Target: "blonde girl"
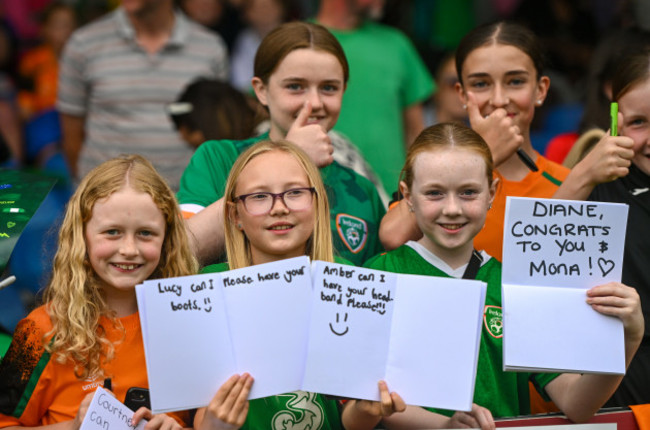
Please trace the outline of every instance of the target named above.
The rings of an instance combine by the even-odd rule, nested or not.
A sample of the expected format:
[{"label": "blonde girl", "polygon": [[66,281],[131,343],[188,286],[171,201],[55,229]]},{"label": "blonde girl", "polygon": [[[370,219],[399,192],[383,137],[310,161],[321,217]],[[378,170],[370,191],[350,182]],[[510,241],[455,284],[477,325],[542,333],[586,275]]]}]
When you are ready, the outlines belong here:
[{"label": "blonde girl", "polygon": [[[130,387],[148,388],[141,332],[134,286],[146,279],[187,275],[195,273],[197,266],[189,248],[184,225],[172,191],[150,163],[141,156],[133,155],[114,159],[101,164],[85,177],[68,203],[59,236],[59,247],[55,257],[52,278],[44,293],[44,304],[36,309],[17,326],[12,345],[0,366],[0,413],[0,427],[50,427],[79,429],[95,387],[104,385],[110,377],[113,394],[123,402]],[[173,429],[185,424],[183,413],[175,416],[153,415],[147,408],[141,408],[134,417],[135,422],[147,417],[150,428]]]},{"label": "blonde girl", "polygon": [[[329,222],[329,206],[323,183],[318,170],[306,153],[288,141],[262,141],[251,147],[238,158],[230,171],[225,190],[226,203],[224,213],[226,246],[228,262],[206,267],[203,272],[217,272],[306,255],[312,259],[345,262],[334,257]],[[339,402],[316,393],[298,392],[247,401],[248,394],[254,380],[249,374],[233,376],[219,389],[209,405],[196,413],[195,424],[196,430],[212,430],[225,428],[272,429],[309,425],[311,429],[372,428],[382,416],[404,408],[403,401],[394,393],[389,393],[385,383],[379,383],[383,402],[349,401],[341,414]]]}]

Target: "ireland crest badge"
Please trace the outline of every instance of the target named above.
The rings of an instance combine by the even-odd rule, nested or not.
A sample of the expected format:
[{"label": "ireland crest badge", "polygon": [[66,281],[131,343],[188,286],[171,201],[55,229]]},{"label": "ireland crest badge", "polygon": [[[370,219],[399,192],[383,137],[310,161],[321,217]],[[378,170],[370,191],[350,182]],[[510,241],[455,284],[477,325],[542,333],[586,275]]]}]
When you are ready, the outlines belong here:
[{"label": "ireland crest badge", "polygon": [[346,214],[338,214],[336,218],[336,225],[339,236],[350,251],[355,254],[361,251],[364,247],[367,241],[368,231],[367,223],[362,219]]}]

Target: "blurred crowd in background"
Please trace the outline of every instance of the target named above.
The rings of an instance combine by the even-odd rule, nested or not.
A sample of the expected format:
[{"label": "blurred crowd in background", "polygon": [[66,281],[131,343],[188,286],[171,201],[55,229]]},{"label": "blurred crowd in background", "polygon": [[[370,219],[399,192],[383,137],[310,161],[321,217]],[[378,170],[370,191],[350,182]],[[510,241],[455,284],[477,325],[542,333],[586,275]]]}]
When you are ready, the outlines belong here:
[{"label": "blurred crowd in background", "polygon": [[[650,41],[650,0],[371,0],[370,19],[399,29],[410,38],[435,81],[436,89],[424,108],[424,126],[438,121],[463,120],[466,114],[456,94],[456,76],[452,53],[463,35],[478,24],[504,19],[521,22],[535,32],[545,45],[549,66],[546,72],[552,82],[550,95],[536,116],[531,137],[535,150],[561,164],[578,136],[593,127],[607,129],[608,109],[607,85],[617,56]],[[4,275],[16,274],[17,284],[0,291],[0,326],[9,333],[32,305],[36,292],[46,284],[56,244],[55,234],[63,208],[74,186],[61,146],[61,126],[56,106],[59,59],[66,41],[76,29],[119,7],[120,0],[1,0],[0,5],[0,161],[5,168],[21,168],[56,177],[58,182],[22,235]],[[221,36],[227,47],[229,58],[229,101],[246,96],[250,107],[237,108],[246,130],[251,130],[263,120],[263,110],[256,108],[250,88],[254,56],[259,43],[268,32],[282,22],[314,18],[318,10],[319,0],[177,0],[177,6],[192,19]],[[212,138],[243,138],[230,131]],[[215,87],[214,99],[225,93]],[[207,137],[201,136],[195,146]],[[356,78],[352,69],[351,80]]]}]

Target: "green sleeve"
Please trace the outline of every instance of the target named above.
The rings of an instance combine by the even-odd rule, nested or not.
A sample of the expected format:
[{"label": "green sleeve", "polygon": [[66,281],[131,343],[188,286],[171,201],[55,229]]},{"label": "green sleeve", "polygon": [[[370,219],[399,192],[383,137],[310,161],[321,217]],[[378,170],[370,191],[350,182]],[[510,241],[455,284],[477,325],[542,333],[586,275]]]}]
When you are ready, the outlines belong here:
[{"label": "green sleeve", "polygon": [[434,86],[434,82],[420,55],[408,38],[401,33],[401,49],[402,63],[408,66],[408,79],[404,79],[401,96],[403,107],[407,107],[416,103],[422,102],[429,98],[435,90]]},{"label": "green sleeve", "polygon": [[545,388],[548,384],[560,375],[560,373],[532,373],[530,379],[537,390],[545,401],[549,401],[551,400],[546,391]]},{"label": "green sleeve", "polygon": [[205,207],[222,198],[229,172],[239,154],[233,142],[228,140],[216,141],[204,142],[197,150],[191,159],[181,178],[179,191],[177,197],[180,204],[195,204]]}]

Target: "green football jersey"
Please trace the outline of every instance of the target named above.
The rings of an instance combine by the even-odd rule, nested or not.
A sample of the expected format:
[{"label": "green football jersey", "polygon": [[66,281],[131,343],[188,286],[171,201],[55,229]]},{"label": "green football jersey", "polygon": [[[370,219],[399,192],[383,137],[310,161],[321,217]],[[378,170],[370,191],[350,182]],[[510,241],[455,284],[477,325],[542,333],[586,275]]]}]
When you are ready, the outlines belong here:
[{"label": "green football jersey", "polygon": [[[530,379],[545,397],[543,388],[559,374],[554,373],[538,374],[522,372],[503,372],[503,326],[501,292],[501,262],[491,257],[482,264],[475,278],[488,284],[483,315],[483,328],[481,337],[474,396],[474,403],[489,409],[494,417],[508,417],[530,413],[529,382]],[[435,266],[416,250],[407,244],[390,252],[378,256],[367,262],[366,266],[375,269],[398,273],[444,277],[451,277]],[[430,410],[450,416],[454,411]],[[441,321],[441,324],[449,324],[453,321]]]},{"label": "green football jersey", "polygon": [[[320,170],[327,192],[330,208],[330,221],[334,247],[336,254],[357,265],[361,264],[383,250],[378,235],[380,221],[385,213],[385,209],[373,184],[367,179],[348,168],[334,162]],[[198,206],[206,207],[223,196],[229,171],[239,155],[255,143],[269,138],[267,133],[254,138],[238,141],[223,140],[219,141],[207,141],[200,146],[192,158],[181,179],[180,189],[177,196],[182,207]]]}]

